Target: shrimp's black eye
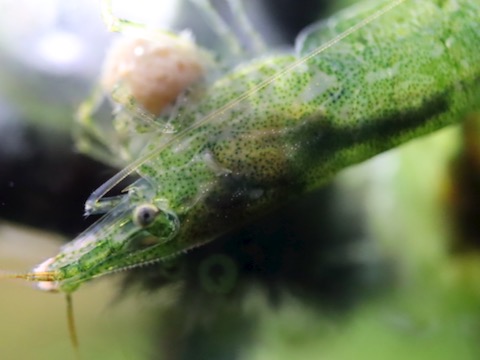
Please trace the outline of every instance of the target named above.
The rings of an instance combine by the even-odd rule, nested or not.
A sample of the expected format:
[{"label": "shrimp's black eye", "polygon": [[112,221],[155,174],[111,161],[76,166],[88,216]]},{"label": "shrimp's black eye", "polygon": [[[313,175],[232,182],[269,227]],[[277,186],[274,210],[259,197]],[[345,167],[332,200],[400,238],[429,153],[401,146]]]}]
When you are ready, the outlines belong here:
[{"label": "shrimp's black eye", "polygon": [[143,228],[144,228],[152,224],[156,217],[159,212],[159,209],[153,205],[149,204],[143,204],[136,207],[133,212],[133,219],[134,223]]}]

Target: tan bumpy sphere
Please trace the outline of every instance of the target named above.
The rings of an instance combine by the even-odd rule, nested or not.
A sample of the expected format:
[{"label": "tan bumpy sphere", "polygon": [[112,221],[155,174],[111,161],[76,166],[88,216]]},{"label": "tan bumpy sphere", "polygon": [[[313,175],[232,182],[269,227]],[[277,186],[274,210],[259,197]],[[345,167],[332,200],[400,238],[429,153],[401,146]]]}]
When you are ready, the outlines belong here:
[{"label": "tan bumpy sphere", "polygon": [[[186,89],[201,78],[205,71],[206,56],[191,40],[171,35],[156,36],[155,41],[143,38],[122,38],[114,43],[105,60],[102,79],[101,83],[105,90],[112,94],[114,99],[124,104],[129,99],[115,98],[115,91],[120,86],[126,86],[127,96],[132,96],[139,105],[152,114],[157,115],[161,113],[164,108],[170,104]],[[121,94],[125,94],[122,88]]]}]

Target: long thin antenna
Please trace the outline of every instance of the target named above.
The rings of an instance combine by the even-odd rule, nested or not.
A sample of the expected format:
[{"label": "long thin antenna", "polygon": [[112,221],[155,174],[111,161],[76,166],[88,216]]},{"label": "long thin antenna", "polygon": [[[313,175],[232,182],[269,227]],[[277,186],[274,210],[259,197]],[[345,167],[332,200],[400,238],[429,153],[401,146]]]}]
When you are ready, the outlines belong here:
[{"label": "long thin antenna", "polygon": [[255,54],[260,54],[266,51],[266,46],[264,42],[259,33],[255,29],[248,16],[247,15],[246,8],[242,0],[228,0],[229,5],[233,14],[234,14],[238,24],[239,24],[240,28],[250,41],[249,43],[251,48]]},{"label": "long thin antenna", "polygon": [[242,53],[242,47],[239,40],[236,36],[223,18],[219,14],[211,4],[210,0],[189,0],[194,4],[201,10],[208,21],[211,25],[212,29],[220,36],[220,38],[224,39],[230,51],[233,55],[237,55]]},{"label": "long thin antenna", "polygon": [[71,342],[74,349],[75,355],[76,360],[81,360],[81,358],[79,349],[79,345],[74,316],[73,307],[72,297],[71,294],[67,293],[66,295],[67,309],[67,314],[68,328]]},{"label": "long thin antenna", "polygon": [[37,282],[53,282],[58,280],[58,273],[55,271],[44,271],[24,273],[17,273],[5,271],[1,270],[0,273],[0,279],[20,279],[28,281]]}]

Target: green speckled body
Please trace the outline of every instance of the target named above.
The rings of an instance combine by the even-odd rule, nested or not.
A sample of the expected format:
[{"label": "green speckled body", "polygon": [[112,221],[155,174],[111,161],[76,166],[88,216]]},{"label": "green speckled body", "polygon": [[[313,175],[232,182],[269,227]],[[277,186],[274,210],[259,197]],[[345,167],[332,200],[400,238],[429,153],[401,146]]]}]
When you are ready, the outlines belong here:
[{"label": "green speckled body", "polygon": [[[174,141],[154,158],[141,166],[140,173],[151,176],[159,186],[157,195],[168,200],[171,207],[181,217],[182,227],[178,240],[189,246],[202,243],[268,209],[319,186],[344,167],[361,161],[413,138],[460,120],[465,112],[475,108],[480,80],[480,54],[474,44],[480,44],[480,27],[476,26],[480,15],[480,6],[467,1],[407,1],[321,54],[298,66],[278,80]],[[291,55],[280,55],[255,61],[234,71],[212,86],[205,99],[191,116],[200,119],[251,89],[263,79],[274,74],[295,60]],[[297,57],[304,56],[365,17],[377,7],[364,11],[347,10],[323,24],[316,25],[303,34],[297,45]]]},{"label": "green speckled body", "polygon": [[[371,1],[346,10],[322,23],[313,25],[299,36],[294,54],[279,54],[257,59],[234,69],[211,85],[200,101],[181,110],[176,121],[177,134],[160,134],[152,139],[134,167],[142,179],[132,186],[122,202],[97,224],[69,245],[40,270],[57,271],[58,289],[69,293],[86,280],[117,270],[161,260],[201,245],[327,182],[336,172],[409,140],[460,120],[465,113],[478,107],[480,87],[480,3],[470,0],[406,0],[322,52],[302,62],[297,61],[374,13],[389,1]],[[163,235],[147,246],[139,245],[146,236],[156,236],[147,229],[135,229],[130,216],[132,207],[145,202],[156,204],[162,210],[176,215],[179,225],[170,236]],[[283,76],[265,82],[280,72]],[[86,242],[94,244],[85,252]]]}]

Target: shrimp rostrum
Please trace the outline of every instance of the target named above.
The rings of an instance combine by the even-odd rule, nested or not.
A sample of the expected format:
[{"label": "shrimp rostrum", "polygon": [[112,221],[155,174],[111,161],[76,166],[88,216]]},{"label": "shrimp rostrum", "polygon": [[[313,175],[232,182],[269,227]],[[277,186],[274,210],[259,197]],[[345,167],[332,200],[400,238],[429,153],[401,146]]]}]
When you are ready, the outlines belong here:
[{"label": "shrimp rostrum", "polygon": [[[326,183],[340,170],[414,138],[459,121],[466,112],[474,110],[480,99],[480,27],[480,3],[469,0],[402,0],[398,1],[373,1],[343,11],[324,22],[310,26],[298,38],[293,52],[264,56],[239,65],[192,95],[191,101],[174,105],[169,117],[156,108],[159,103],[141,103],[142,99],[130,99],[134,91],[127,94],[130,111],[157,113],[157,118],[167,116],[175,132],[156,131],[149,135],[146,145],[127,167],[93,193],[87,202],[87,213],[105,213],[101,219],[71,242],[64,246],[57,255],[40,264],[29,273],[15,276],[38,282],[40,289],[71,293],[86,281],[110,273],[164,260],[205,244],[277,207]],[[112,188],[133,172],[139,176],[122,195],[105,197]]]}]

